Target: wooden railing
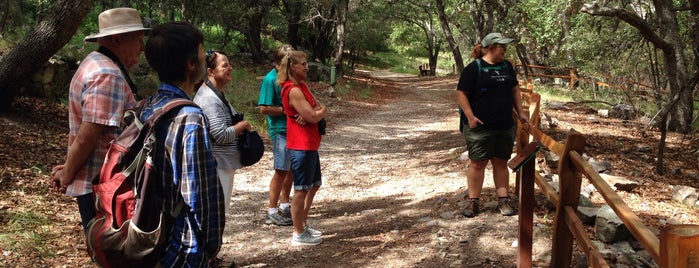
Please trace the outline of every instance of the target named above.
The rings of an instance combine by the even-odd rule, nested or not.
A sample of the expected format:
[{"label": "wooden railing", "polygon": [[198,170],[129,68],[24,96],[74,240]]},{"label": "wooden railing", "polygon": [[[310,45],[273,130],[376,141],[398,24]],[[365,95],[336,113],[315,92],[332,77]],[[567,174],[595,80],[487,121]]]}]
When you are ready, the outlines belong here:
[{"label": "wooden railing", "polygon": [[[584,76],[578,75],[577,69],[568,67],[562,68],[534,65],[525,65],[519,64],[515,65],[517,74],[527,80],[537,77],[554,78],[559,78],[568,82],[569,89],[573,90],[577,81],[585,82],[599,86],[625,91],[633,92],[645,98],[650,98],[653,94],[654,87],[645,83],[619,77],[614,77],[601,75],[591,76]],[[665,94],[668,92],[664,89],[660,89],[660,93]]]},{"label": "wooden railing", "polygon": [[538,186],[547,198],[556,205],[553,230],[551,258],[550,267],[570,267],[572,258],[573,242],[577,243],[578,247],[584,250],[591,267],[609,267],[609,265],[589,238],[576,212],[579,200],[582,177],[587,178],[624,223],[627,228],[661,267],[699,267],[699,225],[671,225],[662,229],[658,239],[612,188],[608,185],[591,165],[581,157],[586,145],[586,137],[573,129],[569,132],[565,143],[559,143],[538,129],[540,106],[540,95],[533,92],[533,86],[529,84],[521,90],[524,110],[529,114],[531,123],[528,127],[518,123],[516,142],[518,150],[530,142],[535,140],[559,157],[558,172],[560,188],[558,193],[536,170],[535,161],[528,161],[517,173],[516,191],[519,196],[519,232],[518,267],[531,267],[532,261],[533,208],[534,184]]}]

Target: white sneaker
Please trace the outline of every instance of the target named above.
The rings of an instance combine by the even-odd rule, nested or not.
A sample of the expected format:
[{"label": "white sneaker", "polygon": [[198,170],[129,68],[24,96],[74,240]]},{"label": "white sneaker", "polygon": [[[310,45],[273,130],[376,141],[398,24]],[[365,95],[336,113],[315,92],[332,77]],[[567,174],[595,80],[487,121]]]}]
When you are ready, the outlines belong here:
[{"label": "white sneaker", "polygon": [[304,231],[309,233],[310,234],[314,237],[321,237],[323,235],[322,231],[317,230],[310,227],[311,226],[306,225],[304,228]]},{"label": "white sneaker", "polygon": [[318,245],[318,244],[322,243],[322,238],[318,237],[315,237],[305,230],[300,235],[292,234],[291,244],[294,245]]}]

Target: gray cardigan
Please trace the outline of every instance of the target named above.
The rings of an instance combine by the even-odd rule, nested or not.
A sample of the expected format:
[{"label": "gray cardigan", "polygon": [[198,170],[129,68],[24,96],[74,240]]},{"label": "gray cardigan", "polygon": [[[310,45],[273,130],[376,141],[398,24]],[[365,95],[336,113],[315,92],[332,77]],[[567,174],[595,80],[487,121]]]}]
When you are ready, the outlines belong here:
[{"label": "gray cardigan", "polygon": [[[232,116],[228,109],[224,106],[224,104],[216,94],[217,89],[213,89],[207,86],[207,83],[203,83],[194,97],[193,101],[200,106],[207,118],[209,123],[208,127],[212,143],[212,151],[218,165],[217,166],[218,169],[238,169],[242,168],[235,130],[232,125]],[[237,113],[233,107],[229,104],[230,109],[232,113]]]}]

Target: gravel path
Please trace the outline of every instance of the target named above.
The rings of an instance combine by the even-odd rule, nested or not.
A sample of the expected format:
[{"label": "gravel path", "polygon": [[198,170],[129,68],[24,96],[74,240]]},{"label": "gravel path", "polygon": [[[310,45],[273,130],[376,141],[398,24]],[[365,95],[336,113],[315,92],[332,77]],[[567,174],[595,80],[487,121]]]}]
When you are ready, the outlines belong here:
[{"label": "gravel path", "polygon": [[[272,153],[267,152],[259,164],[239,171],[235,179],[235,193],[223,249],[224,257],[233,259],[240,267],[516,267],[516,236],[517,216],[504,217],[494,212],[494,193],[491,176],[487,173],[483,197],[491,209],[472,219],[467,219],[459,215],[466,183],[464,172],[467,162],[459,159],[465,148],[457,126],[456,107],[452,99],[456,78],[421,78],[395,75],[385,72],[371,72],[372,77],[395,88],[399,96],[380,106],[358,102],[343,102],[344,107],[335,107],[332,102],[341,103],[329,98],[321,100],[329,105],[335,122],[329,120],[329,133],[324,137],[320,151],[324,184],[318,192],[308,221],[311,225],[325,232],[323,244],[312,247],[298,247],[289,245],[292,228],[265,225],[263,219],[266,205],[268,184],[273,172],[271,168]],[[535,261],[548,250],[545,240],[535,240]]]}]

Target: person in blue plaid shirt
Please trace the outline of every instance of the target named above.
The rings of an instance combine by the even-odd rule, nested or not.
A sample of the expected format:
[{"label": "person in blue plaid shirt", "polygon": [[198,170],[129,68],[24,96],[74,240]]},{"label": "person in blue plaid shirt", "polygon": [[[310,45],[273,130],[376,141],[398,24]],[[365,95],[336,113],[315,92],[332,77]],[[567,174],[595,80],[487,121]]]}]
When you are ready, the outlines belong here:
[{"label": "person in blue plaid shirt", "polygon": [[[175,219],[165,253],[159,263],[164,267],[206,267],[215,262],[222,243],[222,236],[225,224],[224,197],[222,187],[217,177],[216,162],[211,150],[210,134],[207,129],[207,120],[200,107],[184,106],[172,117],[164,118],[155,129],[157,142],[155,147],[154,164],[163,177],[163,211],[171,211],[182,200],[185,206]],[[172,22],[153,27],[145,48],[145,55],[150,65],[157,73],[161,82],[157,93],[147,100],[141,119],[145,121],[152,115],[154,110],[161,109],[170,99],[181,98],[191,100],[199,83],[205,78],[205,57],[203,47],[203,34],[189,23]]]}]

